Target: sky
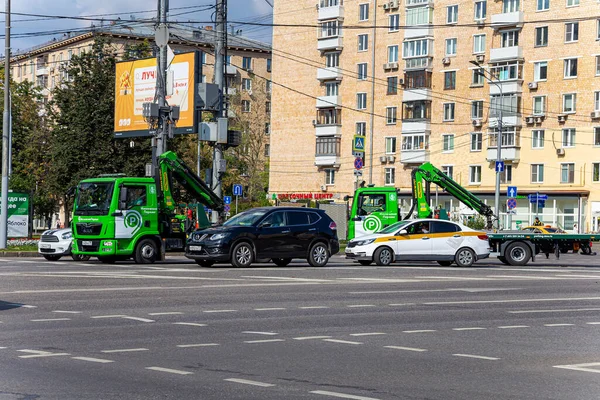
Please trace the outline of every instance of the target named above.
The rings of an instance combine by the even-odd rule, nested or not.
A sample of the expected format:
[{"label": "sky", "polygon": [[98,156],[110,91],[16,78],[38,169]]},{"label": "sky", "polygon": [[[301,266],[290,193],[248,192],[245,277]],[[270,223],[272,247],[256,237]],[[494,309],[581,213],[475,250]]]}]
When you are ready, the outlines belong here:
[{"label": "sky", "polygon": [[[106,16],[107,20],[119,18],[127,20],[131,19],[130,14],[136,19],[150,18],[155,17],[158,4],[158,0],[11,0],[11,13],[21,13],[60,16],[86,16],[104,14],[119,13],[119,15]],[[89,27],[92,22],[99,26],[99,21],[89,21],[62,19],[51,19],[13,14],[11,18],[11,47],[14,53],[20,50],[24,50],[62,36],[62,32],[57,34],[53,32],[67,30],[71,28],[78,29]],[[169,21],[193,21],[194,25],[187,26],[204,26],[209,24],[213,10],[203,11],[203,9],[215,5],[216,0],[169,0],[170,12]],[[264,0],[228,0],[228,21],[271,23],[272,7]],[[235,30],[242,29],[242,35],[265,42],[271,42],[271,31],[269,27],[263,28],[245,25],[234,25]],[[5,25],[4,18],[0,16],[0,36],[4,38]],[[0,10],[5,12],[5,2],[1,1]],[[0,53],[3,54],[5,46],[2,39]],[[41,35],[42,32],[55,34]],[[139,11],[150,11],[145,13]]]}]

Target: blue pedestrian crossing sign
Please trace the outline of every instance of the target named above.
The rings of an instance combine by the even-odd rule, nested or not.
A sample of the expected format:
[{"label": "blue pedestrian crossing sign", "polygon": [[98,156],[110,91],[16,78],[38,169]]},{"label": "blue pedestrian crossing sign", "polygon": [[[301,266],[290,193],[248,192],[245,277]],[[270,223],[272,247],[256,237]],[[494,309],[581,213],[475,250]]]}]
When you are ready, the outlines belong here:
[{"label": "blue pedestrian crossing sign", "polygon": [[224,195],[223,200],[226,205],[231,204],[232,199],[231,196],[225,196]]},{"label": "blue pedestrian crossing sign", "polygon": [[242,196],[243,194],[243,188],[241,184],[234,184],[233,187],[233,195],[236,196]]},{"label": "blue pedestrian crossing sign", "polygon": [[507,190],[507,194],[509,198],[516,198],[517,196],[517,186],[508,186]]},{"label": "blue pedestrian crossing sign", "polygon": [[504,161],[496,161],[495,166],[495,171],[498,172],[504,172],[505,166]]},{"label": "blue pedestrian crossing sign", "polygon": [[365,137],[361,135],[355,135],[353,141],[353,151],[356,152],[364,152],[365,150]]}]

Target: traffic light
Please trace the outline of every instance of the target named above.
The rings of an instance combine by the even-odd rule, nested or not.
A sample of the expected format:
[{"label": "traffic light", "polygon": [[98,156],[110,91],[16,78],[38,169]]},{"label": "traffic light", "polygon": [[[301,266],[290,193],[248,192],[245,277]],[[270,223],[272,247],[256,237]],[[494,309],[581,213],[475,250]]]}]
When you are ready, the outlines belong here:
[{"label": "traffic light", "polygon": [[240,145],[241,145],[242,139],[242,132],[240,131],[232,130],[228,130],[227,141],[227,146],[232,147],[236,147]]}]

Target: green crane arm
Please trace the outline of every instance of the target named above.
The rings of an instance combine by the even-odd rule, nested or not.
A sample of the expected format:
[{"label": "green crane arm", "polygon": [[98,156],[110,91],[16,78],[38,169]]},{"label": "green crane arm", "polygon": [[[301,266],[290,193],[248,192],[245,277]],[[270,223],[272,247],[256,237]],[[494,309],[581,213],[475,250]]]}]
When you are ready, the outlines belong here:
[{"label": "green crane arm", "polygon": [[412,171],[412,192],[414,200],[413,206],[408,215],[410,216],[416,206],[418,218],[426,218],[431,217],[432,213],[427,194],[423,187],[423,182],[434,183],[445,190],[464,204],[471,209],[486,217],[488,229],[492,228],[493,221],[496,217],[491,208],[475,195],[464,188],[430,163],[425,163]]}]

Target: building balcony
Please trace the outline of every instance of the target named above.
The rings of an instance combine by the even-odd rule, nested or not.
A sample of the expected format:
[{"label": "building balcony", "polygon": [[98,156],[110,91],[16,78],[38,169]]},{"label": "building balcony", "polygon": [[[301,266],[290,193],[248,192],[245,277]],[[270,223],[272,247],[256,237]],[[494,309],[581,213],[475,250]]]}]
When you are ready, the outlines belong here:
[{"label": "building balcony", "polygon": [[321,125],[315,124],[315,130],[316,136],[331,136],[340,137],[342,134],[342,129],[341,125]]},{"label": "building balcony", "polygon": [[433,5],[434,1],[432,0],[406,0],[405,5],[406,7],[421,6],[429,5]]},{"label": "building balcony", "polygon": [[405,88],[403,91],[403,97],[402,102],[415,101],[432,101],[432,90],[427,88],[413,89],[409,89]]},{"label": "building balcony", "polygon": [[340,4],[333,6],[326,6],[320,5],[318,13],[318,20],[336,19],[340,19],[344,18],[344,9],[343,2],[340,1]]},{"label": "building balcony", "polygon": [[320,166],[324,166],[339,165],[340,163],[341,137],[318,137],[316,140],[315,165]]},{"label": "building balcony", "polygon": [[343,50],[343,38],[340,36],[334,36],[332,37],[327,37],[319,38],[317,45],[317,50],[321,51],[336,50]]},{"label": "building balcony", "polygon": [[329,67],[327,68],[319,68],[317,71],[317,78],[319,81],[332,80],[341,80],[343,76],[343,75],[341,71],[338,67]]},{"label": "building balcony", "polygon": [[515,26],[519,27],[523,25],[524,19],[524,13],[520,11],[514,12],[495,14],[491,15],[491,24],[494,29],[499,29],[499,28]]},{"label": "building balcony", "polygon": [[337,95],[335,96],[320,96],[317,98],[316,105],[317,108],[327,108],[336,107],[341,105],[341,96]]},{"label": "building balcony", "polygon": [[503,94],[516,93],[522,93],[522,80],[512,80],[510,81],[494,81],[498,84],[489,83],[490,91],[490,95],[500,95],[500,86]]},{"label": "building balcony", "polygon": [[513,47],[494,48],[490,49],[490,63],[508,60],[516,60],[523,59],[523,48],[520,46],[511,46]]},{"label": "building balcony", "polygon": [[429,25],[424,25],[420,26],[412,26],[404,28],[404,38],[407,39],[414,38],[418,37],[433,36],[433,26]]},{"label": "building balcony", "polygon": [[430,160],[430,153],[429,149],[418,149],[416,150],[402,150],[400,154],[400,162],[406,164],[421,164]]},{"label": "building balcony", "polygon": [[318,166],[329,166],[340,165],[340,158],[339,156],[331,155],[316,155],[315,158],[315,165]]},{"label": "building balcony", "polygon": [[431,131],[431,124],[430,120],[426,119],[413,120],[409,119],[402,120],[402,128],[401,132],[404,133],[427,132]]},{"label": "building balcony", "polygon": [[48,66],[38,66],[36,70],[36,76],[42,76],[49,75],[49,70]]},{"label": "building balcony", "polygon": [[[504,115],[502,119],[503,127],[513,126],[518,127],[522,126],[522,114],[514,114],[512,115]],[[490,116],[488,124],[489,128],[498,128],[498,118],[494,116]]]},{"label": "building balcony", "polygon": [[[509,161],[518,162],[520,159],[520,147],[513,146],[511,147],[501,147],[501,159],[505,161]],[[497,160],[497,147],[487,147],[487,153],[486,158],[489,162]]]},{"label": "building balcony", "polygon": [[232,65],[226,65],[226,75],[236,75],[237,73],[237,67],[236,67]]}]

